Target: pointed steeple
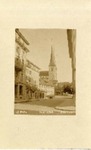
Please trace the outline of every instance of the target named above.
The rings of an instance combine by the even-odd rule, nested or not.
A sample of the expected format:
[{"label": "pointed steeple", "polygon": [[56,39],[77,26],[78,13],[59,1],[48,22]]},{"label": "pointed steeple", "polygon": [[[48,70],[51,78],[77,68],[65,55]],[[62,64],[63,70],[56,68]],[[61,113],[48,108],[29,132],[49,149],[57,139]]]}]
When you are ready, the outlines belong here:
[{"label": "pointed steeple", "polygon": [[49,66],[56,66],[54,53],[53,47],[51,45],[51,54]]},{"label": "pointed steeple", "polygon": [[54,50],[52,46],[51,47],[51,53],[49,67],[49,80],[54,86],[54,82],[57,81],[57,69],[55,59]]}]

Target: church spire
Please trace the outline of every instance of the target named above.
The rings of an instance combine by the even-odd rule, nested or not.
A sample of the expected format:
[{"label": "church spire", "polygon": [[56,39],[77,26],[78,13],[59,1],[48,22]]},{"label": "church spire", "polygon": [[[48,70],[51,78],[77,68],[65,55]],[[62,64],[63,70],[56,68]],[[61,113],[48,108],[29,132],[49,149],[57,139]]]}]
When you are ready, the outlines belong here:
[{"label": "church spire", "polygon": [[54,85],[56,83],[57,79],[57,69],[55,59],[54,50],[52,46],[51,47],[51,53],[49,67],[49,81]]},{"label": "church spire", "polygon": [[53,47],[51,45],[51,54],[49,66],[56,66],[54,53]]}]

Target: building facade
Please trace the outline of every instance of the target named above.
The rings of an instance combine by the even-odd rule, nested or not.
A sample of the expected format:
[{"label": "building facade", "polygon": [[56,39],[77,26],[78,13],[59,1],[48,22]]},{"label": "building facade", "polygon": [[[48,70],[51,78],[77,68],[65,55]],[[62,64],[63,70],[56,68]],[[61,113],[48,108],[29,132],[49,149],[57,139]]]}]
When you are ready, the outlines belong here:
[{"label": "building facade", "polygon": [[45,98],[50,95],[54,95],[54,87],[51,83],[49,79],[49,71],[40,71],[40,80],[39,78],[40,83],[39,81],[40,85],[39,88],[40,86],[40,91],[44,92],[44,96]]},{"label": "building facade", "polygon": [[44,94],[43,97],[44,98],[51,97],[52,96],[53,97],[55,93],[54,86],[53,86],[49,84],[43,83],[44,84],[40,83],[40,91]]},{"label": "building facade", "polygon": [[26,64],[26,58],[27,54],[29,51],[30,50],[26,47],[30,44],[29,43],[26,39],[21,33],[18,28],[17,30],[16,28],[15,33],[15,102],[25,101],[26,99],[26,80],[25,76]]},{"label": "building facade", "polygon": [[40,77],[39,81],[41,84],[48,83],[49,83],[49,71],[40,71],[40,75],[39,73]]},{"label": "building facade", "polygon": [[32,61],[27,60],[26,63],[26,71],[25,76],[26,74],[26,80],[27,94],[27,99],[35,98],[35,92],[38,91],[39,87],[39,74],[40,68],[31,62]]}]

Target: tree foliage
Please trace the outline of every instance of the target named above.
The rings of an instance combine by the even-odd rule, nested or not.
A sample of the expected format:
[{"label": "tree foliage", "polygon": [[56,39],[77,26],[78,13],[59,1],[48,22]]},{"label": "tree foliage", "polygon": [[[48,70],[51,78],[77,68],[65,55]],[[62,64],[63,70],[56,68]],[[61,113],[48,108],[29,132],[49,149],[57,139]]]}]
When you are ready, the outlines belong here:
[{"label": "tree foliage", "polygon": [[74,94],[75,92],[74,87],[73,89],[73,84],[68,82],[63,82],[65,83],[59,83],[55,88],[55,94],[59,95],[65,93]]}]

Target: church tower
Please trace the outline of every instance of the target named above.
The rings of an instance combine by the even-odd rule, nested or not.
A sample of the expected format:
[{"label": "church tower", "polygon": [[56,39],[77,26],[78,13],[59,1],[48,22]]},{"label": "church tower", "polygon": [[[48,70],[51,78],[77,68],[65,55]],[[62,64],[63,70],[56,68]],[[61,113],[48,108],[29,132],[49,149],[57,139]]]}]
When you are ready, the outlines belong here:
[{"label": "church tower", "polygon": [[49,67],[49,81],[53,82],[51,83],[56,83],[57,81],[57,69],[55,59],[53,47],[51,45],[51,53]]}]

